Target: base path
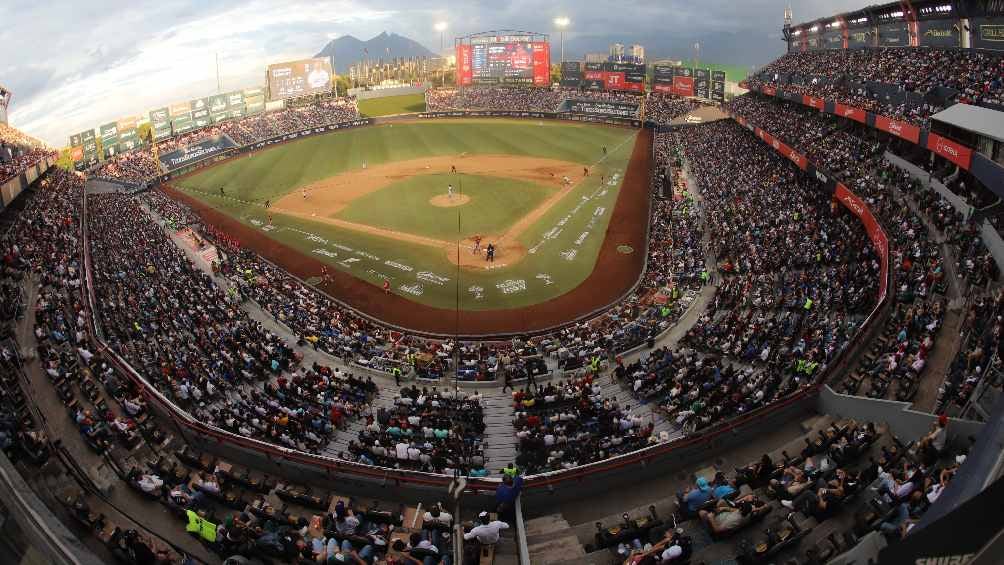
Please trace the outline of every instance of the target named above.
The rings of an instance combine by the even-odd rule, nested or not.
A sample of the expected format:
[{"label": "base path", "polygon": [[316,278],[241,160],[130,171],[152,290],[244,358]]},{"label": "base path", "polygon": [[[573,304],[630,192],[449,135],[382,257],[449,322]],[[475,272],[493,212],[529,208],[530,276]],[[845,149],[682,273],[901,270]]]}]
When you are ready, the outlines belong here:
[{"label": "base path", "polygon": [[[565,294],[535,305],[517,309],[461,312],[419,304],[402,296],[385,294],[382,289],[339,270],[329,270],[329,281],[316,286],[325,293],[369,316],[394,326],[425,334],[475,336],[499,336],[539,332],[566,324],[604,308],[622,298],[639,279],[645,262],[648,218],[650,207],[650,174],[652,167],[652,132],[643,129],[638,136],[594,269],[580,285]],[[253,250],[302,279],[317,277],[324,263],[304,253],[270,238],[267,233],[244,224],[207,204],[169,186],[165,190],[174,198],[187,204],[202,215],[205,222],[232,234],[243,246]],[[626,254],[617,251],[618,246],[630,246],[635,252]]]}]

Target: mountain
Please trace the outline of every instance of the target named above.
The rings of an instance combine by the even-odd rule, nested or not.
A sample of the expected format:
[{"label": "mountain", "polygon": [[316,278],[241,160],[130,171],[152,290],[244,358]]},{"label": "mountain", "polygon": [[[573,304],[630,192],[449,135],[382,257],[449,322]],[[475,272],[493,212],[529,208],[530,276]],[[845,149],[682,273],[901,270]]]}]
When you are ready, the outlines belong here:
[{"label": "mountain", "polygon": [[414,40],[393,33],[389,34],[385,31],[367,41],[362,41],[350,35],[346,35],[330,41],[315,57],[326,57],[333,56],[337,73],[342,74],[348,72],[348,67],[361,61],[365,58],[371,61],[381,59],[419,57],[432,57],[436,54]]}]

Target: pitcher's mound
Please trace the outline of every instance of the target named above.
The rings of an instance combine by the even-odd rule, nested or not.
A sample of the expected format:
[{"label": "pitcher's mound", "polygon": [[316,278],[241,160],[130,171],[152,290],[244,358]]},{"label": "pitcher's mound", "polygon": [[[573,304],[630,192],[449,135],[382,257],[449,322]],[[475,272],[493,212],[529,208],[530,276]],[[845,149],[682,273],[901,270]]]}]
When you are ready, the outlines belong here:
[{"label": "pitcher's mound", "polygon": [[468,203],[471,199],[469,196],[460,194],[455,194],[451,197],[445,194],[441,195],[438,195],[430,199],[429,203],[434,206],[439,207],[457,207]]}]

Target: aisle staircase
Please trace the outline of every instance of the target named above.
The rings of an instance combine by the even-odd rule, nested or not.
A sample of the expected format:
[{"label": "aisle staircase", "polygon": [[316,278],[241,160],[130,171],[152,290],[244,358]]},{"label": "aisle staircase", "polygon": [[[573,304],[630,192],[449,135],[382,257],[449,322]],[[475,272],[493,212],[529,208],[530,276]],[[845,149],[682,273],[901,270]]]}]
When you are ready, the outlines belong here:
[{"label": "aisle staircase", "polygon": [[550,514],[526,521],[527,544],[531,563],[566,564],[582,564],[589,562],[585,560],[586,551],[571,527],[561,514]]}]

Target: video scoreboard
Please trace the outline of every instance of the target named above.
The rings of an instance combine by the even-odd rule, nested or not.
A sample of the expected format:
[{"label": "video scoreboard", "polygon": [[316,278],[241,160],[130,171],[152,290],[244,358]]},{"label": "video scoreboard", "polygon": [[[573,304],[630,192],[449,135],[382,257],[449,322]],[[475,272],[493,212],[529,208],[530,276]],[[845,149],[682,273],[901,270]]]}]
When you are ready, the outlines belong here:
[{"label": "video scoreboard", "polygon": [[482,85],[548,86],[550,79],[550,48],[548,42],[540,40],[539,36],[521,35],[487,35],[468,38],[470,41],[457,44],[457,67],[460,86]]}]

